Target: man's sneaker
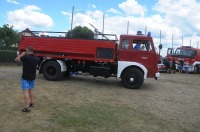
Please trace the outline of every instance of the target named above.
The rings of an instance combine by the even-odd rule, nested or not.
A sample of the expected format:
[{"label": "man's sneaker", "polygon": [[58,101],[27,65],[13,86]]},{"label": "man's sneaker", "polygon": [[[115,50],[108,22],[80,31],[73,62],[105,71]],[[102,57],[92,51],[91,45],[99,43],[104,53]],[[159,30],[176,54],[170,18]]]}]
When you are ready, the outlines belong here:
[{"label": "man's sneaker", "polygon": [[24,108],[20,111],[25,112],[30,112],[31,110],[29,106],[28,108]]}]

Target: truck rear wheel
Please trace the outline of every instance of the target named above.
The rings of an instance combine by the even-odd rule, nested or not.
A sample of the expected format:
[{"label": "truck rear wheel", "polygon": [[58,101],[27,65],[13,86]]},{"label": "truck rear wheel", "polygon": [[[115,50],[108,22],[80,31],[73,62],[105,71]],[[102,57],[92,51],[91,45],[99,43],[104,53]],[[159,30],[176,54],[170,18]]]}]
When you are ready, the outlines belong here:
[{"label": "truck rear wheel", "polygon": [[43,75],[45,78],[45,79],[53,81],[59,80],[63,77],[63,73],[61,72],[61,68],[59,64],[60,63],[58,63],[55,61],[48,61],[50,62],[46,62],[43,67]]},{"label": "truck rear wheel", "polygon": [[123,84],[126,88],[135,89],[139,88],[143,83],[144,79],[143,75],[141,71],[135,68],[130,68],[126,70],[125,70],[123,74],[122,75],[122,80]]}]

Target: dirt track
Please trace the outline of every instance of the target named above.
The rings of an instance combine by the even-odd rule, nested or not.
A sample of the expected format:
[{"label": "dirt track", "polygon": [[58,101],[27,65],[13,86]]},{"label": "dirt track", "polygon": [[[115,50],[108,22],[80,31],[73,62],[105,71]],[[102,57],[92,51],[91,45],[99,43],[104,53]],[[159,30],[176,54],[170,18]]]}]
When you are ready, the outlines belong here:
[{"label": "dirt track", "polygon": [[[165,119],[169,121],[173,121],[177,126],[184,128],[193,128],[194,131],[200,131],[200,126],[199,128],[200,120],[200,74],[170,74],[162,73],[160,78],[157,81],[153,79],[146,79],[144,83],[140,89],[136,90],[132,90],[124,88],[120,80],[116,80],[115,78],[111,78],[107,79],[99,77],[95,78],[88,75],[84,76],[83,75],[65,79],[55,82],[46,81],[42,75],[37,75],[36,84],[38,90],[49,87],[56,90],[56,88],[67,89],[67,100],[73,100],[73,103],[80,103],[81,101],[94,102],[103,102],[109,105],[116,105],[116,104],[133,106],[139,109],[142,109],[156,115],[161,118]],[[21,66],[0,66],[0,95],[1,99],[0,104],[0,117],[4,117],[0,119],[0,124],[4,122],[4,126],[0,126],[0,128],[5,128],[6,125],[3,119],[7,119],[4,115],[5,111],[9,111],[10,107],[6,106],[9,104],[12,106],[20,105],[15,103],[19,100],[17,99],[22,99],[19,80],[21,73]],[[56,94],[57,91],[50,91],[49,89],[49,93],[52,97],[59,98]],[[14,91],[19,93],[18,94],[12,93],[12,89],[18,89]],[[61,91],[58,91],[61,96],[65,94]],[[12,119],[7,118],[8,122],[12,120]],[[11,94],[12,98],[8,98]],[[17,107],[20,109],[20,106]]]}]

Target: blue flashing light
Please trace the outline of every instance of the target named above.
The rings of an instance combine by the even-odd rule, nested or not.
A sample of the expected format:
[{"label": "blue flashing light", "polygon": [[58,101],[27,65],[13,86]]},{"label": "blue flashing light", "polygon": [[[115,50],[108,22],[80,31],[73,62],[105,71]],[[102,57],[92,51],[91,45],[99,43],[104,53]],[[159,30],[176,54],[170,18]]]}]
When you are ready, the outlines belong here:
[{"label": "blue flashing light", "polygon": [[148,32],[147,36],[151,36],[151,32]]},{"label": "blue flashing light", "polygon": [[142,32],[143,31],[137,31],[137,35],[143,35]]}]

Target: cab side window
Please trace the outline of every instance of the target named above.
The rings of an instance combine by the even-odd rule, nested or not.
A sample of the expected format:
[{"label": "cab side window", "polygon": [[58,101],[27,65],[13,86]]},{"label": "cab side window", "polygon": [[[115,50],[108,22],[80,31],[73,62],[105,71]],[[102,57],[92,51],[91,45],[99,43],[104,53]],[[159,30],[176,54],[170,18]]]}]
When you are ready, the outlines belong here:
[{"label": "cab side window", "polygon": [[132,44],[132,48],[135,50],[139,50],[148,51],[152,51],[151,42],[147,40],[134,40]]},{"label": "cab side window", "polygon": [[140,40],[134,40],[132,44],[132,48],[135,50],[141,50],[141,49],[143,46],[142,41]]},{"label": "cab side window", "polygon": [[150,41],[145,41],[145,46],[147,51],[152,51],[152,45]]},{"label": "cab side window", "polygon": [[129,44],[130,40],[128,39],[123,39],[122,42],[122,49],[128,50],[129,48]]}]

